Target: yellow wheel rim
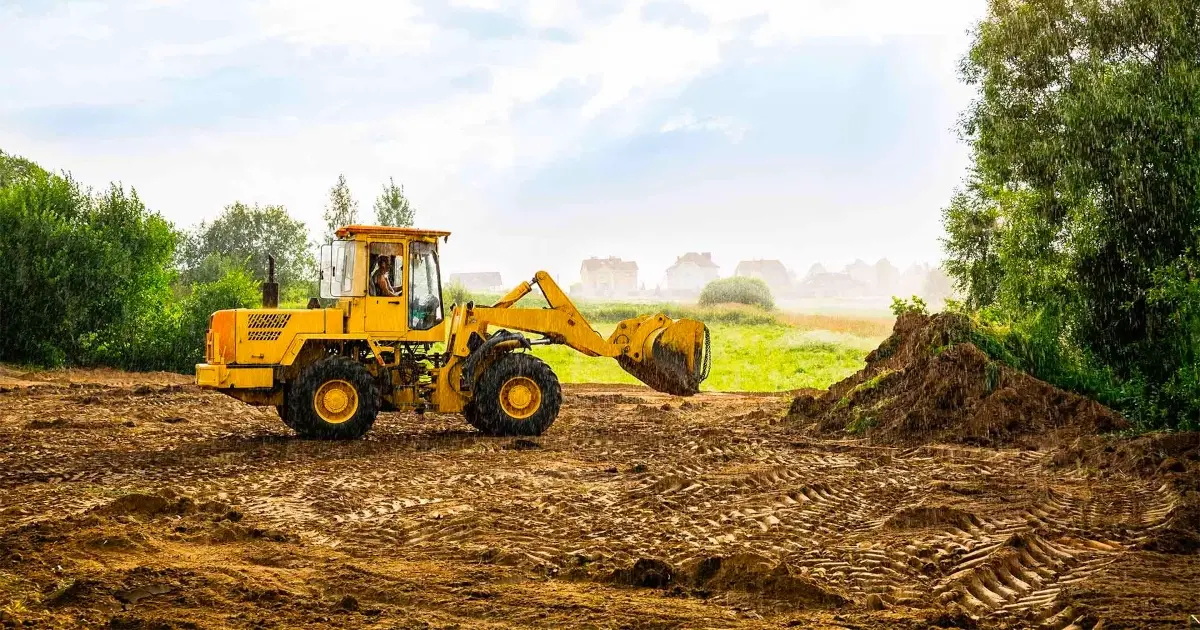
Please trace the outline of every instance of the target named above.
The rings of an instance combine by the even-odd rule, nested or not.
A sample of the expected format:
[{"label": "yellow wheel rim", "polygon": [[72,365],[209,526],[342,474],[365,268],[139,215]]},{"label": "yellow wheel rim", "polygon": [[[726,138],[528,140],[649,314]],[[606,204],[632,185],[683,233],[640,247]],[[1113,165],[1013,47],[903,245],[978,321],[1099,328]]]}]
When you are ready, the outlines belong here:
[{"label": "yellow wheel rim", "polygon": [[501,406],[507,415],[516,419],[526,419],[535,414],[541,406],[542,394],[541,389],[535,381],[525,376],[516,376],[511,378],[502,386],[499,397]]},{"label": "yellow wheel rim", "polygon": [[330,424],[340,424],[346,422],[354,416],[358,408],[358,393],[352,384],[344,380],[336,379],[325,382],[320,386],[314,395],[314,408],[321,419]]}]

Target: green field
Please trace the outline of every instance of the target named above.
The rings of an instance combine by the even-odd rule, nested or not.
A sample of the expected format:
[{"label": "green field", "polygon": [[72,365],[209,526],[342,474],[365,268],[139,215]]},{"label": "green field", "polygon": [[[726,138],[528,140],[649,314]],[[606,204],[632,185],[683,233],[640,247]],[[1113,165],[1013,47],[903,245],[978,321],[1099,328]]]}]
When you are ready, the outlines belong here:
[{"label": "green field", "polygon": [[[705,391],[784,391],[802,388],[824,388],[862,368],[866,354],[882,340],[880,336],[868,337],[830,330],[807,329],[784,323],[747,325],[710,323],[713,359],[710,376],[703,386]],[[612,360],[588,357],[564,346],[537,346],[533,352],[550,363],[564,383],[639,383]],[[602,335],[610,334],[615,324],[599,324],[595,326]]]}]

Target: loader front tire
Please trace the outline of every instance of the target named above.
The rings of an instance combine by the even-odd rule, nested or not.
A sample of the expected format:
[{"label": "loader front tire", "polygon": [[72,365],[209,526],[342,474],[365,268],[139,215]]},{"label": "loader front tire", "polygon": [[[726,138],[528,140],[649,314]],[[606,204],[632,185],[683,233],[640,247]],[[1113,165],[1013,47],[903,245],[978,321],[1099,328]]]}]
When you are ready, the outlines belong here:
[{"label": "loader front tire", "polygon": [[288,400],[290,393],[290,388],[285,386],[283,394],[283,402],[275,407],[280,418],[288,427],[294,430],[297,430],[294,420],[293,415],[288,412]]},{"label": "loader front tire", "polygon": [[497,436],[540,436],[555,420],[561,406],[561,388],[556,376],[548,365],[532,355],[520,353],[502,355],[486,369],[475,386],[473,397],[464,410],[464,415],[471,424],[486,434]]},{"label": "loader front tire", "polygon": [[303,437],[313,439],[356,439],[368,432],[372,426],[380,409],[381,399],[378,384],[367,369],[359,363],[346,358],[329,357],[305,367],[288,389],[282,411],[287,415],[285,422]]}]

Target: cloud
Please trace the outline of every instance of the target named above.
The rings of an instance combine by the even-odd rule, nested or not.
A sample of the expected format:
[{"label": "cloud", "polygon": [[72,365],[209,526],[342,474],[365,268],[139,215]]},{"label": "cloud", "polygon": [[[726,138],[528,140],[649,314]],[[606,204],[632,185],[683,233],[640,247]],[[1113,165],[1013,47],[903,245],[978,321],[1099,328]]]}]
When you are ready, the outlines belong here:
[{"label": "cloud", "polygon": [[713,116],[697,119],[692,110],[687,110],[680,114],[669,118],[659,129],[661,133],[707,131],[720,133],[734,143],[740,142],[746,133],[746,126],[738,123],[732,118],[727,116]]},{"label": "cloud", "polygon": [[492,85],[492,78],[491,71],[485,67],[481,67],[466,72],[451,79],[450,83],[453,88],[471,91],[486,91],[490,89]]},{"label": "cloud", "polygon": [[[855,128],[802,126],[810,136],[799,137],[775,103],[821,102],[821,93],[803,94],[805,82],[852,86],[830,92],[851,100],[871,83],[888,81],[862,59],[887,54],[908,59],[907,88],[960,104],[967,94],[955,85],[953,62],[965,47],[965,30],[982,12],[982,0],[932,0],[918,4],[883,0],[689,0],[446,0],[349,0],[333,4],[311,0],[145,0],[50,3],[11,0],[0,7],[0,59],[5,59],[5,98],[0,100],[0,146],[99,184],[112,180],[135,183],[145,200],[181,225],[212,216],[232,200],[284,204],[316,229],[327,188],[344,172],[364,209],[388,175],[404,183],[419,210],[420,222],[467,232],[455,240],[462,265],[486,266],[502,256],[514,269],[543,264],[573,269],[564,246],[551,251],[537,241],[537,230],[510,222],[513,216],[542,216],[543,209],[527,204],[532,182],[571,178],[570,165],[636,163],[653,172],[606,169],[578,171],[578,177],[619,177],[578,182],[589,198],[554,192],[564,205],[555,220],[576,233],[576,246],[602,251],[622,236],[597,230],[571,209],[623,202],[604,190],[635,189],[676,168],[680,160],[700,168],[737,172],[780,153],[823,152],[845,162],[891,148],[872,140],[895,126],[911,126],[921,99],[903,98],[865,115],[889,117],[885,127],[867,120]],[[786,82],[784,93],[773,92],[766,72],[779,58],[825,54]],[[794,196],[790,173],[768,171],[752,185]],[[660,189],[652,194],[667,206],[693,203],[688,196]],[[939,137],[950,138],[953,116],[939,110]],[[756,143],[756,135],[792,137],[790,145]],[[496,242],[526,243],[511,255]],[[835,109],[862,107],[853,103],[829,103]],[[830,140],[841,131],[856,142]],[[813,49],[809,43],[843,42]]]},{"label": "cloud", "polygon": [[648,21],[655,22],[668,26],[677,26],[703,32],[709,27],[710,21],[707,16],[693,9],[685,3],[671,0],[654,0],[642,6],[642,17]]}]

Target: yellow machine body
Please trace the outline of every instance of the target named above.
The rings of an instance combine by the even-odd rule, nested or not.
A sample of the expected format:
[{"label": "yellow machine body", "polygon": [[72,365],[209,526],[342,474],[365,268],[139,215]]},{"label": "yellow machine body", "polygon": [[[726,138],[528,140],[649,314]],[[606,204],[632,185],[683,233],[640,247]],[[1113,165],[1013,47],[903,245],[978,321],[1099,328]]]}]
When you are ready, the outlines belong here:
[{"label": "yellow machine body", "polygon": [[[363,364],[378,384],[383,408],[404,408],[457,413],[470,405],[482,373],[503,354],[538,344],[563,344],[589,356],[614,358],[629,372],[655,389],[679,395],[695,394],[708,371],[708,333],[704,324],[691,320],[674,321],[662,314],[633,318],[619,323],[609,339],[598,334],[547,272],[539,272],[491,306],[456,305],[447,310],[441,302],[440,270],[437,255],[438,240],[448,239],[449,232],[374,226],[349,226],[338,231],[330,254],[322,253],[322,291],[329,289],[327,307],[302,309],[263,308],[218,311],[212,315],[206,341],[206,362],[196,366],[196,383],[254,404],[284,407],[288,385],[296,380],[307,365],[336,356]],[[392,261],[392,284],[397,296],[375,295],[373,271],[381,273],[378,262],[382,256]],[[510,386],[506,408],[512,416],[538,392],[522,386]],[[536,286],[541,290],[550,308],[518,308],[514,305]],[[512,330],[542,336],[532,340]]]}]

